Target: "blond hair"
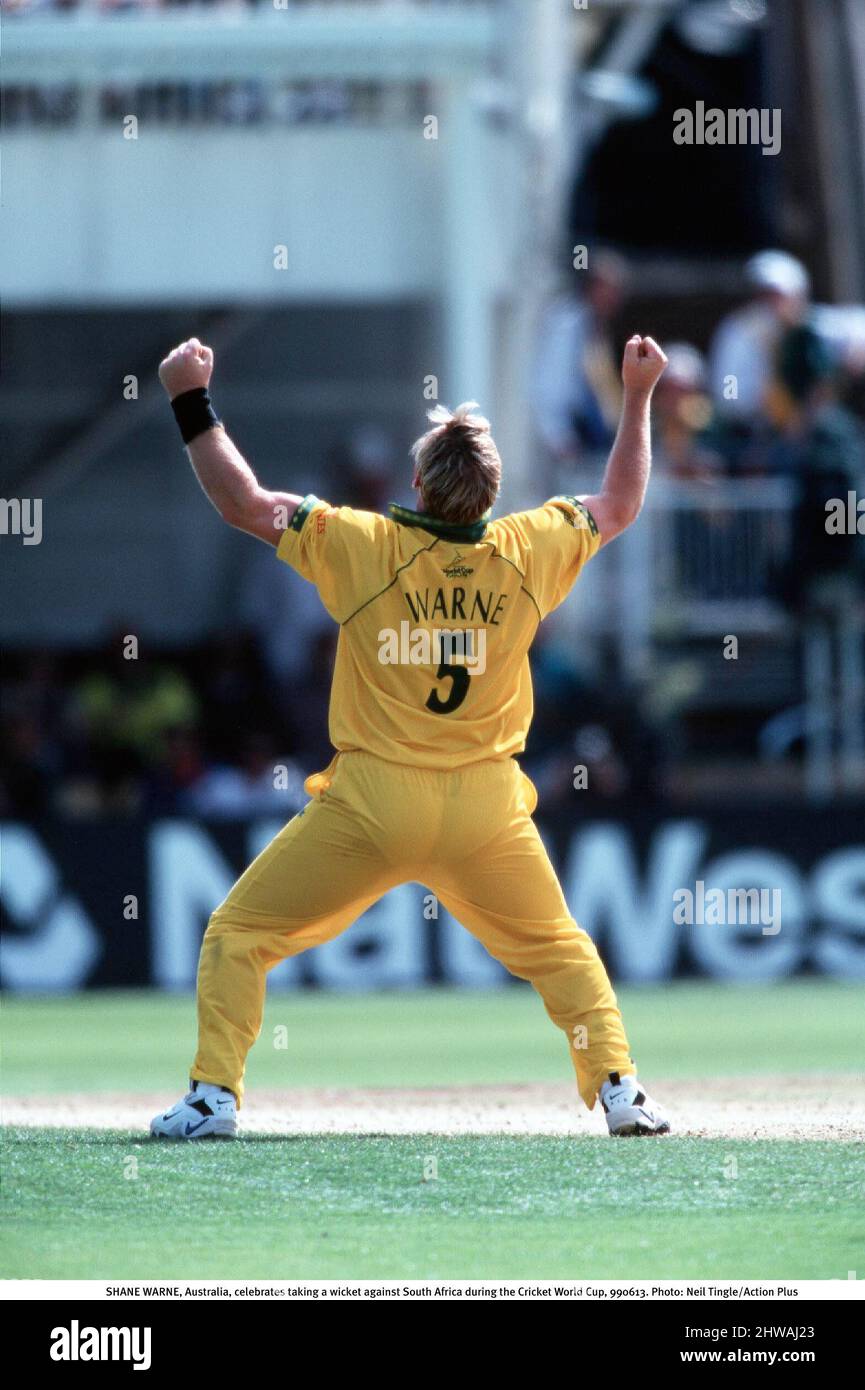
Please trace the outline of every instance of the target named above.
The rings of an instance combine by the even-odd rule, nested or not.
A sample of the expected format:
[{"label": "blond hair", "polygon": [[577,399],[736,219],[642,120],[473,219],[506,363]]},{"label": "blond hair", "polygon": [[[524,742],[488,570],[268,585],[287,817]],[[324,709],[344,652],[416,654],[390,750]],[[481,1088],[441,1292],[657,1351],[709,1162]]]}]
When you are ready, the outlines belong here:
[{"label": "blond hair", "polygon": [[477,402],[462,403],[453,413],[441,404],[427,413],[432,427],[414,443],[411,450],[423,511],[444,521],[463,524],[475,522],[489,510],[498,495],[501,478],[501,459],[491,435],[489,421],[477,413]]}]

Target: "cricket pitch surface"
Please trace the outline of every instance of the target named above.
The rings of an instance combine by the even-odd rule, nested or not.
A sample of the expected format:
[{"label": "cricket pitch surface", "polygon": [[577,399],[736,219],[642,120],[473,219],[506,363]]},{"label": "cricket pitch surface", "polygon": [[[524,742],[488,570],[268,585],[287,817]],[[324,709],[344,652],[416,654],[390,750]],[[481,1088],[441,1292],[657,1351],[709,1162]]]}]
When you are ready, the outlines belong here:
[{"label": "cricket pitch surface", "polygon": [[[607,1132],[600,1106],[588,1113],[570,1083],[442,1087],[419,1089],[250,1089],[240,1115],[240,1136],[342,1134],[383,1135],[451,1135],[474,1134],[600,1136]],[[671,1081],[651,1079],[651,1093],[670,1115],[674,1137],[865,1141],[865,1107],[857,1083],[851,1076],[810,1074],[707,1078]],[[14,1096],[3,1101],[2,1122],[7,1125],[146,1131],[152,1115],[176,1102],[178,1095],[128,1091]]]}]

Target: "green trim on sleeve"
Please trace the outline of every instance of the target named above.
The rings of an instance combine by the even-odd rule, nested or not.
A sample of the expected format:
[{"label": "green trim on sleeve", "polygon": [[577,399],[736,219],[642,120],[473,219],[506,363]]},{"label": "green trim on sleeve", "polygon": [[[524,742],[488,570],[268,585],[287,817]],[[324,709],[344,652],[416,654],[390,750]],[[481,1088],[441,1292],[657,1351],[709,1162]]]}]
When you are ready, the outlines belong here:
[{"label": "green trim on sleeve", "polygon": [[321,501],[315,494],[307,494],[299,505],[294,514],[290,523],[290,529],[300,532],[312,508]]},{"label": "green trim on sleeve", "polygon": [[555,505],[564,503],[581,514],[587,523],[590,533],[594,536],[599,536],[599,529],[591,513],[584,503],[574,496],[570,495],[560,495],[550,499],[550,504]]}]

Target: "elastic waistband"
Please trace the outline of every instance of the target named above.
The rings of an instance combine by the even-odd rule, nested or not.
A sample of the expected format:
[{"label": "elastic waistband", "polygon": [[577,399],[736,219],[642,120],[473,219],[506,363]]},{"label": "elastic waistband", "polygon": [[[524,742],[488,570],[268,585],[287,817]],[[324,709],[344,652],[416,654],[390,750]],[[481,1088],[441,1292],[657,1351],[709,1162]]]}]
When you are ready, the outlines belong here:
[{"label": "elastic waistband", "polygon": [[305,789],[310,796],[318,799],[329,789],[339,768],[374,769],[389,776],[432,780],[448,784],[447,794],[442,786],[442,795],[451,794],[468,784],[497,783],[502,789],[517,782],[521,787],[520,795],[528,812],[532,814],[537,805],[537,790],[514,757],[485,760],[452,768],[429,768],[417,765],[392,762],[362,750],[347,750],[336,754],[327,768],[320,772],[311,774],[305,781]]},{"label": "elastic waistband", "polygon": [[514,757],[484,759],[468,763],[461,763],[451,767],[444,766],[432,767],[422,764],[386,759],[365,750],[353,749],[337,753],[329,766],[330,771],[342,762],[367,765],[394,772],[423,773],[438,776],[468,775],[474,772],[481,773],[502,769],[519,768],[519,764]]}]

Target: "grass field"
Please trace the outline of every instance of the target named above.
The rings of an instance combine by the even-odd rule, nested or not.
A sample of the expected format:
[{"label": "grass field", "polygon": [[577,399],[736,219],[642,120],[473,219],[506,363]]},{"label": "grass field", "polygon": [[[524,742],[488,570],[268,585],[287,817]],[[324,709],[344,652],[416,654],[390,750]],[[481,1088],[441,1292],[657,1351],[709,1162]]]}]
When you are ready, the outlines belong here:
[{"label": "grass field", "polygon": [[[4,1128],[4,1277],[137,1279],[254,1278],[846,1278],[852,1269],[865,1276],[864,1146],[827,1137],[773,1138],[672,1136],[662,1140],[613,1142],[597,1133],[425,1133],[372,1133],[250,1134],[235,1145],[156,1145],[145,1138],[151,1096],[167,1105],[180,1093],[194,1037],[190,1000],[138,993],[5,1002],[3,1016],[5,1097],[44,1097],[44,1112],[74,1092],[80,1118],[74,1127],[11,1123]],[[467,1088],[470,1095],[498,1085],[567,1083],[570,1068],[562,1042],[530,990],[486,994],[439,991],[383,996],[274,995],[249,1069],[248,1086],[278,1093],[294,1087],[365,1088]],[[817,981],[746,990],[695,984],[620,992],[641,1072],[676,1116],[676,1083],[709,1096],[722,1078],[741,1078],[741,1086],[788,1086],[791,1116],[799,1103],[793,1076],[835,1075],[863,1114],[861,1078],[849,1085],[865,1054],[862,990]],[[121,1093],[141,1126],[111,1128],[107,1092]],[[285,1025],[288,1046],[274,1047],[274,1031]],[[513,1123],[503,1103],[502,1129]]]}]

